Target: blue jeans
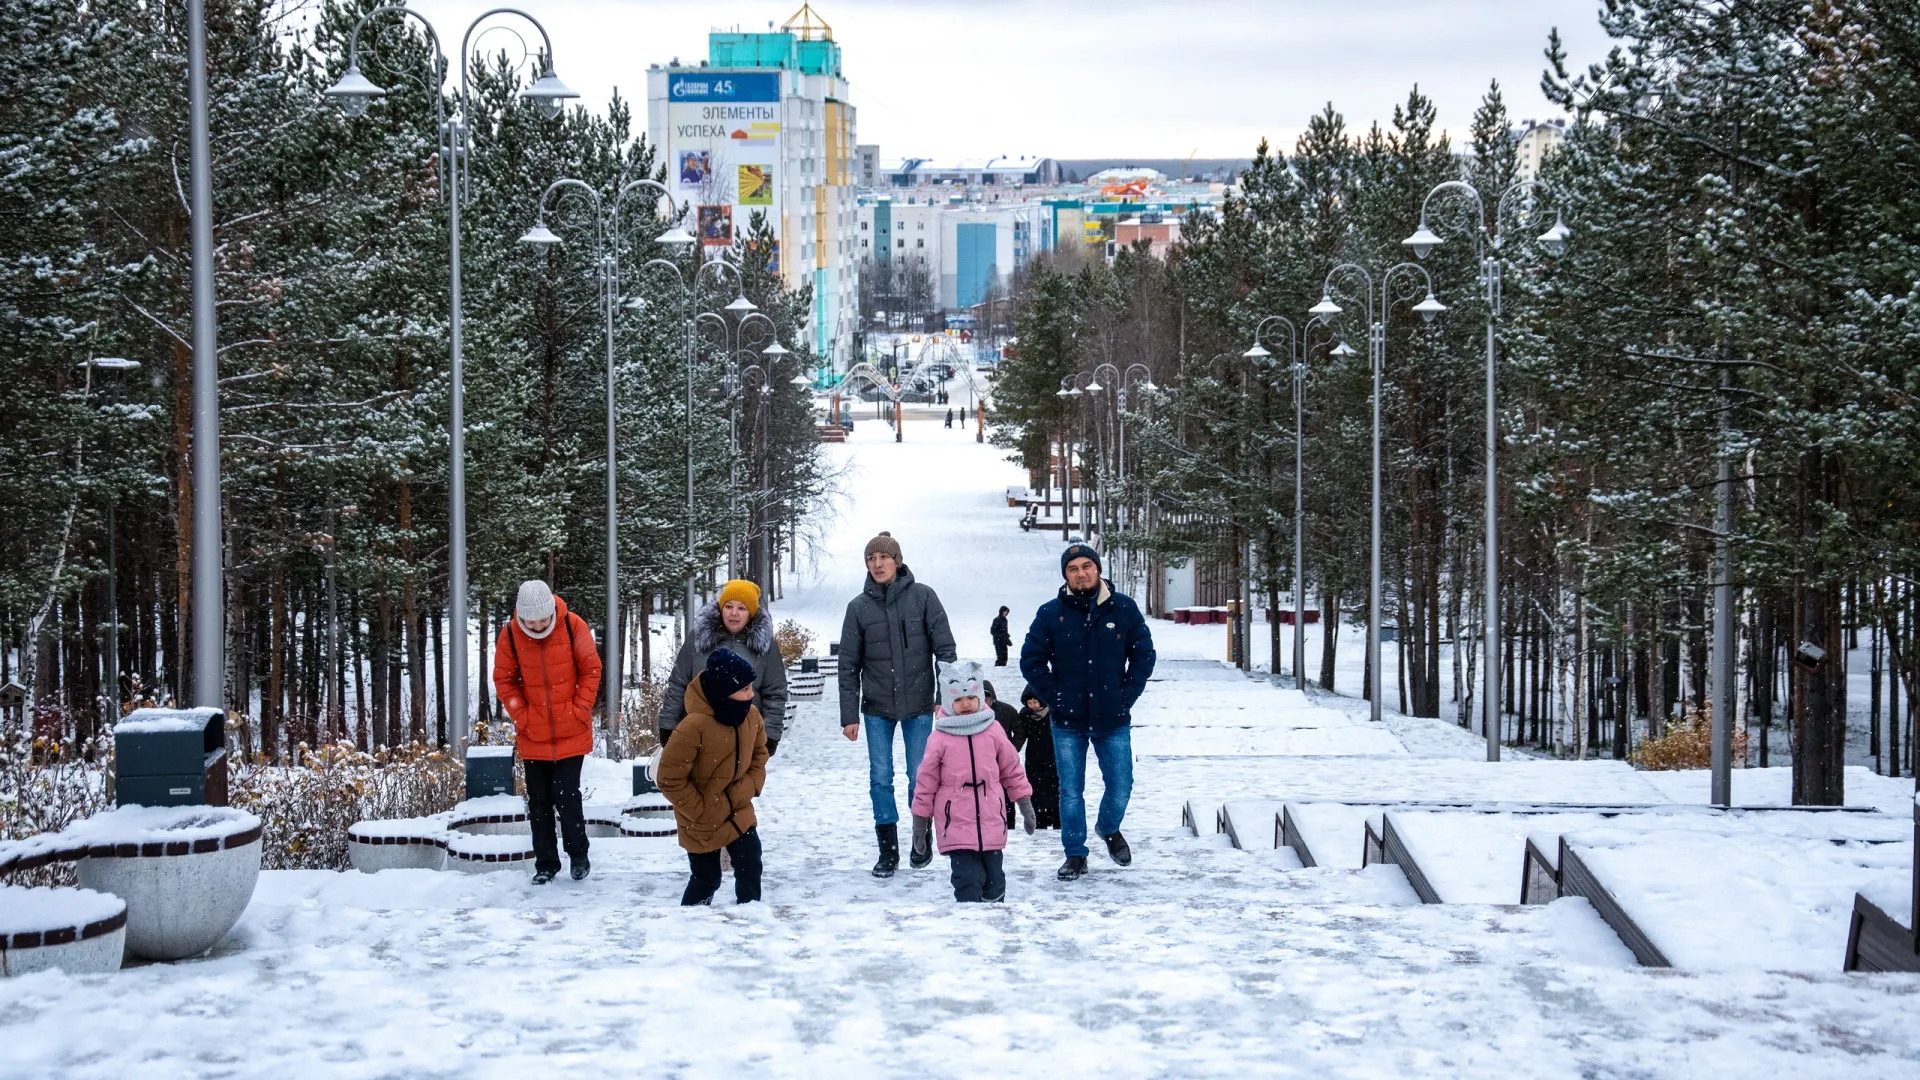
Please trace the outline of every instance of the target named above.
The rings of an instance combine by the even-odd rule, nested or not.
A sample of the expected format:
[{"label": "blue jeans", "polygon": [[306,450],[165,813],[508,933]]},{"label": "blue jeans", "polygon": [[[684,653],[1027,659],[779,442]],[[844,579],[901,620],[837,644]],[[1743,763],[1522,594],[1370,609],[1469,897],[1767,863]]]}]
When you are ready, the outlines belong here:
[{"label": "blue jeans", "polygon": [[894,774],[893,735],[896,728],[903,728],[908,784],[908,801],[910,805],[917,786],[917,775],[932,729],[932,715],[926,714],[897,721],[873,715],[863,715],[870,769],[870,795],[875,825],[897,825],[899,814],[893,791]]},{"label": "blue jeans", "polygon": [[1095,824],[1097,834],[1104,837],[1119,831],[1130,796],[1132,777],[1130,728],[1124,726],[1107,733],[1093,734],[1055,726],[1051,728],[1059,782],[1062,840],[1065,854],[1070,857],[1088,856],[1085,808],[1086,753],[1091,743],[1105,788]]}]

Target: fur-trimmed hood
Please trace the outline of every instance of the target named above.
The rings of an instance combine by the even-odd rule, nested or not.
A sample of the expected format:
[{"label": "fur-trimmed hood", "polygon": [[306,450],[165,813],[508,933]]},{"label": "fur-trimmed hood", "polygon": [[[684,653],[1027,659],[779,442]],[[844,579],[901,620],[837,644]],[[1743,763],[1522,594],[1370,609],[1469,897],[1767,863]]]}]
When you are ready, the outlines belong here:
[{"label": "fur-trimmed hood", "polygon": [[[734,636],[726,628],[717,603],[709,602],[697,610],[691,636],[695,648],[703,657]],[[774,648],[774,628],[768,607],[763,604],[737,637],[758,655],[765,656]]]}]

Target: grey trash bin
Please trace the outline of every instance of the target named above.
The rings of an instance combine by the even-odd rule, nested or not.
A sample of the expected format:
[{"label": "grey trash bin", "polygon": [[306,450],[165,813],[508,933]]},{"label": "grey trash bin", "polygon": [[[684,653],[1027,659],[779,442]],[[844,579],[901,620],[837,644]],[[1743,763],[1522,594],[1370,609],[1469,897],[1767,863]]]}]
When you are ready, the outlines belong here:
[{"label": "grey trash bin", "polygon": [[214,708],[176,709],[144,708],[129,713],[115,728],[115,792],[117,805],[173,806],[192,805],[227,805],[227,757],[224,710]]},{"label": "grey trash bin", "polygon": [[482,745],[468,747],[466,755],[466,798],[471,799],[502,794],[512,794],[514,789],[514,750],[511,746]]}]

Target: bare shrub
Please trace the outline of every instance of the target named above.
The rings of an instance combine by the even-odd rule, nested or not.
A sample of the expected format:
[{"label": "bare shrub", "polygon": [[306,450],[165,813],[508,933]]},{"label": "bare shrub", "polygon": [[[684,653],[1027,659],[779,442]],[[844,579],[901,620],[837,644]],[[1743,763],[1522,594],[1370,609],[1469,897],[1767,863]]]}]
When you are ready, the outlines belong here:
[{"label": "bare shrub", "polygon": [[803,657],[814,640],[815,635],[796,621],[789,619],[778,625],[775,634],[775,641],[781,653],[784,665],[791,667]]},{"label": "bare shrub", "polygon": [[412,744],[375,753],[361,752],[345,741],[315,747],[297,746],[294,766],[272,766],[257,762],[236,762],[229,779],[230,803],[263,819],[263,869],[346,869],[349,865],[346,830],[356,821],[427,816],[450,809],[464,796],[464,764],[441,748]]},{"label": "bare shrub", "polygon": [[[1711,763],[1712,724],[1710,707],[1688,709],[1685,719],[1660,736],[1646,740],[1634,753],[1632,759],[1635,764],[1645,769],[1659,771],[1709,768]],[[1748,735],[1743,729],[1734,731],[1732,761],[1745,762],[1748,746]]]},{"label": "bare shrub", "polygon": [[644,758],[651,755],[659,744],[655,729],[664,698],[666,684],[658,680],[648,680],[629,694],[629,709],[636,719],[625,728],[627,759]]},{"label": "bare shrub", "polygon": [[[112,807],[108,779],[112,774],[111,739],[99,736],[81,743],[64,743],[48,737],[35,738],[28,724],[7,724],[0,718],[0,840],[16,840],[60,830],[74,822]],[[73,863],[55,863],[29,871],[16,871],[8,876],[14,884],[74,886],[77,882]]]}]

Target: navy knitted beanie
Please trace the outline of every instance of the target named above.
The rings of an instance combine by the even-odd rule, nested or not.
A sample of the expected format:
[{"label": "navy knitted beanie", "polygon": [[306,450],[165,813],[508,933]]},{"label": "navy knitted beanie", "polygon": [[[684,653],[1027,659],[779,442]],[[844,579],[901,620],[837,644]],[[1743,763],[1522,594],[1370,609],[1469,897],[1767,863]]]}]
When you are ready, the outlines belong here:
[{"label": "navy knitted beanie", "polygon": [[752,663],[723,647],[717,649],[708,657],[702,677],[704,690],[710,703],[729,696],[753,684],[757,673]]},{"label": "navy knitted beanie", "polygon": [[1093,562],[1097,570],[1103,570],[1101,559],[1097,551],[1088,544],[1077,542],[1066,547],[1062,553],[1060,563],[1062,575],[1064,579],[1068,564],[1078,558],[1088,558]]}]

